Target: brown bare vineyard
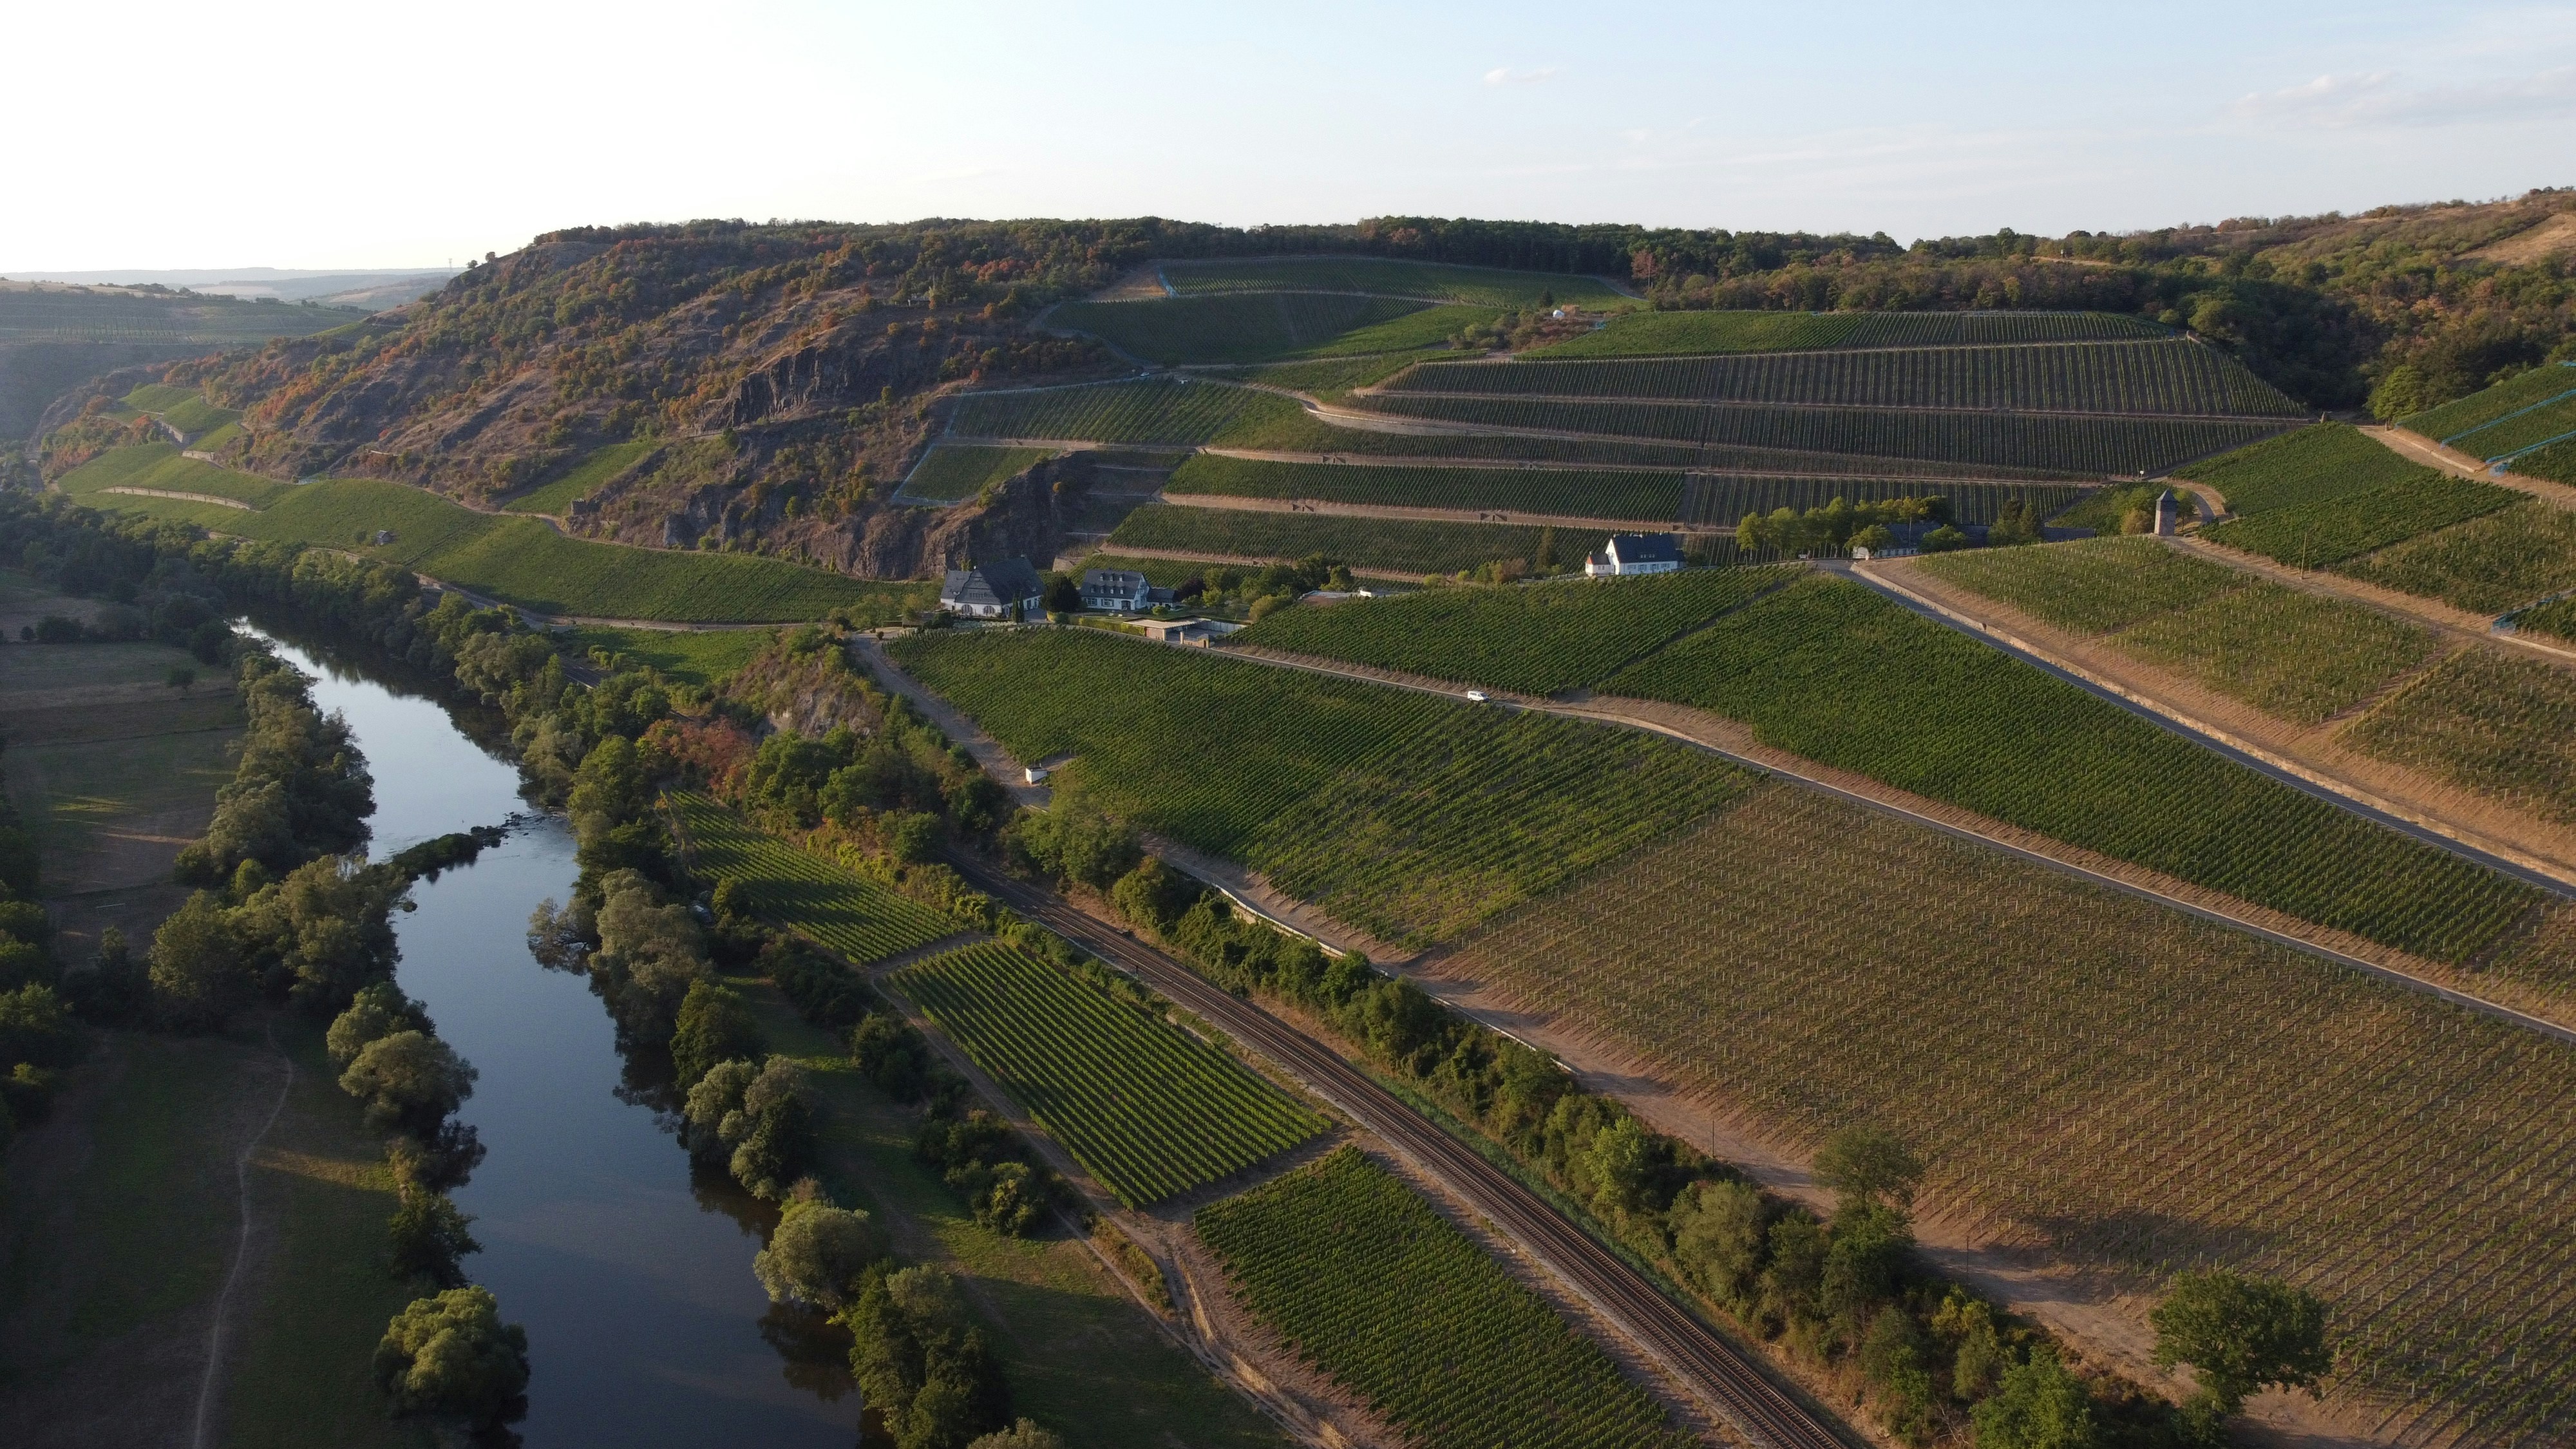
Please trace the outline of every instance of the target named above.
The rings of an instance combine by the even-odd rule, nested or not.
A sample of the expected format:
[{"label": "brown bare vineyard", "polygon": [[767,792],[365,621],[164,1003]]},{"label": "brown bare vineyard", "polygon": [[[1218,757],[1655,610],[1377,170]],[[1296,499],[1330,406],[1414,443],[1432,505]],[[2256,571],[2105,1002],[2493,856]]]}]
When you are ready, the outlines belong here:
[{"label": "brown bare vineyard", "polygon": [[[1890,1126],[1933,1160],[1928,1205],[2013,1241],[2143,1277],[2215,1261],[2286,1278],[2326,1296],[2349,1343],[2339,1401],[2394,1414],[2403,1442],[2561,1443],[2576,1424],[2576,1253],[2563,1206],[2576,1183],[2576,1122],[2532,1107],[2576,1092],[2576,1057],[2551,1041],[1920,828],[1777,786],[1663,847],[1505,919],[1463,945],[1442,972],[1474,978],[1649,1059],[1683,1087],[1728,1099],[1766,1129],[1808,1143],[1853,1120]],[[2564,951],[2565,907],[2507,953]]]}]

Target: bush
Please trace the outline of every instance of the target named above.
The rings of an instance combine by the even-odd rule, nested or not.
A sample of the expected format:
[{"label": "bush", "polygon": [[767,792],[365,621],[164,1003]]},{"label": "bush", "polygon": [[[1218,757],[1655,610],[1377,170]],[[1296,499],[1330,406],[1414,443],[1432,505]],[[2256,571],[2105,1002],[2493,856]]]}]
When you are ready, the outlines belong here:
[{"label": "bush", "polygon": [[398,1277],[421,1277],[442,1289],[461,1287],[465,1281],[460,1265],[462,1256],[480,1251],[480,1245],[467,1231],[472,1218],[458,1210],[450,1200],[434,1192],[408,1190],[388,1226],[394,1273]]}]

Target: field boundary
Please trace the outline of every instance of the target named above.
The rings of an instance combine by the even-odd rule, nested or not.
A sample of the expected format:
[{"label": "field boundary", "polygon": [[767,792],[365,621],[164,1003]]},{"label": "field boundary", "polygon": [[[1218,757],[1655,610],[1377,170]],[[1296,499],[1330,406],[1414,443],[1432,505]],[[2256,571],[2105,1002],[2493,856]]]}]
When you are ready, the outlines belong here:
[{"label": "field boundary", "polygon": [[2392,424],[2355,429],[2399,455],[2467,481],[2483,482],[2514,489],[2569,511],[2576,511],[2576,487],[2499,469],[2438,442]]}]

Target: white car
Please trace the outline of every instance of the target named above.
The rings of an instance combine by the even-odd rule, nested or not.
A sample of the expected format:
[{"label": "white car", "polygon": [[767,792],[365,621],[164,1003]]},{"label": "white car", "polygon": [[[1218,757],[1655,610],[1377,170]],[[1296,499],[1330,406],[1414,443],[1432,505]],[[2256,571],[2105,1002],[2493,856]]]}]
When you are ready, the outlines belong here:
[{"label": "white car", "polygon": [[1481,704],[1490,702],[1489,697],[1485,692],[1478,690],[1465,691],[1464,698],[1471,702]]}]

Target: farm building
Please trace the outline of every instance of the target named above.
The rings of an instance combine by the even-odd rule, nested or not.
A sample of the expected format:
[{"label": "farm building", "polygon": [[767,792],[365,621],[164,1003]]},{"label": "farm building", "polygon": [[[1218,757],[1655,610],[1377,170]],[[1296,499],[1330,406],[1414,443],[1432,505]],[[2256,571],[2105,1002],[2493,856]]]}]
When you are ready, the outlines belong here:
[{"label": "farm building", "polygon": [[964,616],[980,618],[1007,618],[1017,609],[1024,615],[1039,611],[1043,606],[1044,582],[1025,558],[1013,558],[946,571],[940,595],[940,607]]},{"label": "farm building", "polygon": [[1667,533],[1652,534],[1616,534],[1609,537],[1601,551],[1588,555],[1584,565],[1587,576],[1618,576],[1678,571],[1682,566],[1681,554],[1674,536]]},{"label": "farm building", "polygon": [[1152,606],[1154,591],[1143,573],[1124,570],[1093,569],[1084,571],[1079,588],[1083,607],[1092,610],[1115,612],[1139,612]]}]

